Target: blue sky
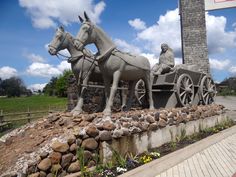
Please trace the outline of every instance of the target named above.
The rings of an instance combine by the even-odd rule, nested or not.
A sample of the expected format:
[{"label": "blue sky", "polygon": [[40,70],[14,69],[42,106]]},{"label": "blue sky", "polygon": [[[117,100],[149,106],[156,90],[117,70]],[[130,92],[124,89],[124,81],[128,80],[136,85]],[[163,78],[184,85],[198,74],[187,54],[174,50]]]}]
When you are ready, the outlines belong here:
[{"label": "blue sky", "polygon": [[[177,0],[128,0],[107,0],[103,1],[93,0],[49,0],[45,1],[39,0],[2,0],[0,6],[1,13],[0,20],[0,77],[4,79],[14,76],[18,76],[22,78],[24,82],[28,87],[37,89],[42,87],[49,81],[51,77],[61,74],[64,69],[70,68],[70,64],[61,61],[54,56],[50,56],[45,46],[51,41],[57,26],[63,24],[66,30],[76,36],[80,26],[77,16],[86,10],[91,19],[105,30],[108,34],[115,42],[120,49],[144,55],[149,58],[152,64],[158,61],[161,43],[168,43],[175,52],[176,63],[181,63],[181,50],[180,29]],[[222,81],[225,77],[236,76],[236,8],[211,11],[206,14],[209,56],[212,74],[215,81]],[[94,46],[90,48],[95,52]]]}]

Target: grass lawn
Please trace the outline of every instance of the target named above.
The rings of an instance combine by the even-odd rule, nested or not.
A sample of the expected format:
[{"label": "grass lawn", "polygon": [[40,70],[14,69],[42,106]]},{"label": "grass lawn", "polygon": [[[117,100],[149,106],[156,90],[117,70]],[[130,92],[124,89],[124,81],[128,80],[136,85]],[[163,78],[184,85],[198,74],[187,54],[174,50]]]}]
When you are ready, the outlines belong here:
[{"label": "grass lawn", "polygon": [[28,97],[24,97],[6,98],[0,98],[0,110],[3,110],[3,113],[11,113],[26,112],[28,109],[29,107],[30,111],[48,110],[50,106],[51,109],[56,108],[66,108],[67,100],[67,98],[61,98],[48,96],[40,95],[33,95],[35,96]]}]

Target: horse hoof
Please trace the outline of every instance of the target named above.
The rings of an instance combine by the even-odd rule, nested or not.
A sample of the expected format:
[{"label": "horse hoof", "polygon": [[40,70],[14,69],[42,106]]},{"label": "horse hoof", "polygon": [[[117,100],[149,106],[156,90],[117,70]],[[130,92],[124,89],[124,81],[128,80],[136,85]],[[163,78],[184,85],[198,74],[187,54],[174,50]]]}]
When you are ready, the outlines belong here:
[{"label": "horse hoof", "polygon": [[104,110],[103,112],[104,116],[111,116],[111,111],[108,111]]},{"label": "horse hoof", "polygon": [[148,109],[151,110],[155,110],[154,106],[152,106]]},{"label": "horse hoof", "polygon": [[71,112],[73,116],[76,116],[82,113],[82,110],[79,110],[73,109]]}]

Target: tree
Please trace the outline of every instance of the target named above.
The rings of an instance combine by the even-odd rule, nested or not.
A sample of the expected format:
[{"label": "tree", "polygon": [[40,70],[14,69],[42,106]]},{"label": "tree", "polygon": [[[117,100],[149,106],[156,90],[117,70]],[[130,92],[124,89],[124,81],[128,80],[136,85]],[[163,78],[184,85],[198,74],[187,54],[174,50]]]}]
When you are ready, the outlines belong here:
[{"label": "tree", "polygon": [[51,81],[43,88],[43,93],[44,93],[50,96],[55,96],[56,94],[56,87],[57,77],[53,77],[49,80]]},{"label": "tree", "polygon": [[67,95],[66,90],[67,92],[68,80],[69,76],[73,73],[72,72],[71,70],[65,70],[62,74],[57,77],[52,77],[49,83],[44,87],[43,92],[43,93],[48,95],[51,96],[66,97]]},{"label": "tree", "polygon": [[68,80],[69,76],[73,73],[72,72],[71,70],[65,70],[62,75],[59,76],[56,83],[56,91],[58,96],[61,97],[66,97],[67,95],[66,91],[67,91],[68,84]]},{"label": "tree", "polygon": [[28,91],[23,82],[19,77],[11,77],[11,78],[1,81],[1,91],[3,95],[7,95],[9,97],[13,97],[17,96],[18,97],[23,94],[27,95]]}]

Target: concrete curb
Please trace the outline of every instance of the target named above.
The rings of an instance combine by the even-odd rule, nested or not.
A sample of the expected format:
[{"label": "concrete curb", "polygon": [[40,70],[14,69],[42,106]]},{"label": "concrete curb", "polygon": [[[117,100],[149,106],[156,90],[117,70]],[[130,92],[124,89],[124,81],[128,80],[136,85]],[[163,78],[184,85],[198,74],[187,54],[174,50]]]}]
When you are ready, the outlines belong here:
[{"label": "concrete curb", "polygon": [[218,142],[223,139],[236,133],[236,124],[235,126],[208,137],[193,144],[169,154],[159,159],[155,160],[151,162],[128,172],[124,174],[119,176],[120,177],[153,177],[170,168],[190,157],[197,153]]}]

